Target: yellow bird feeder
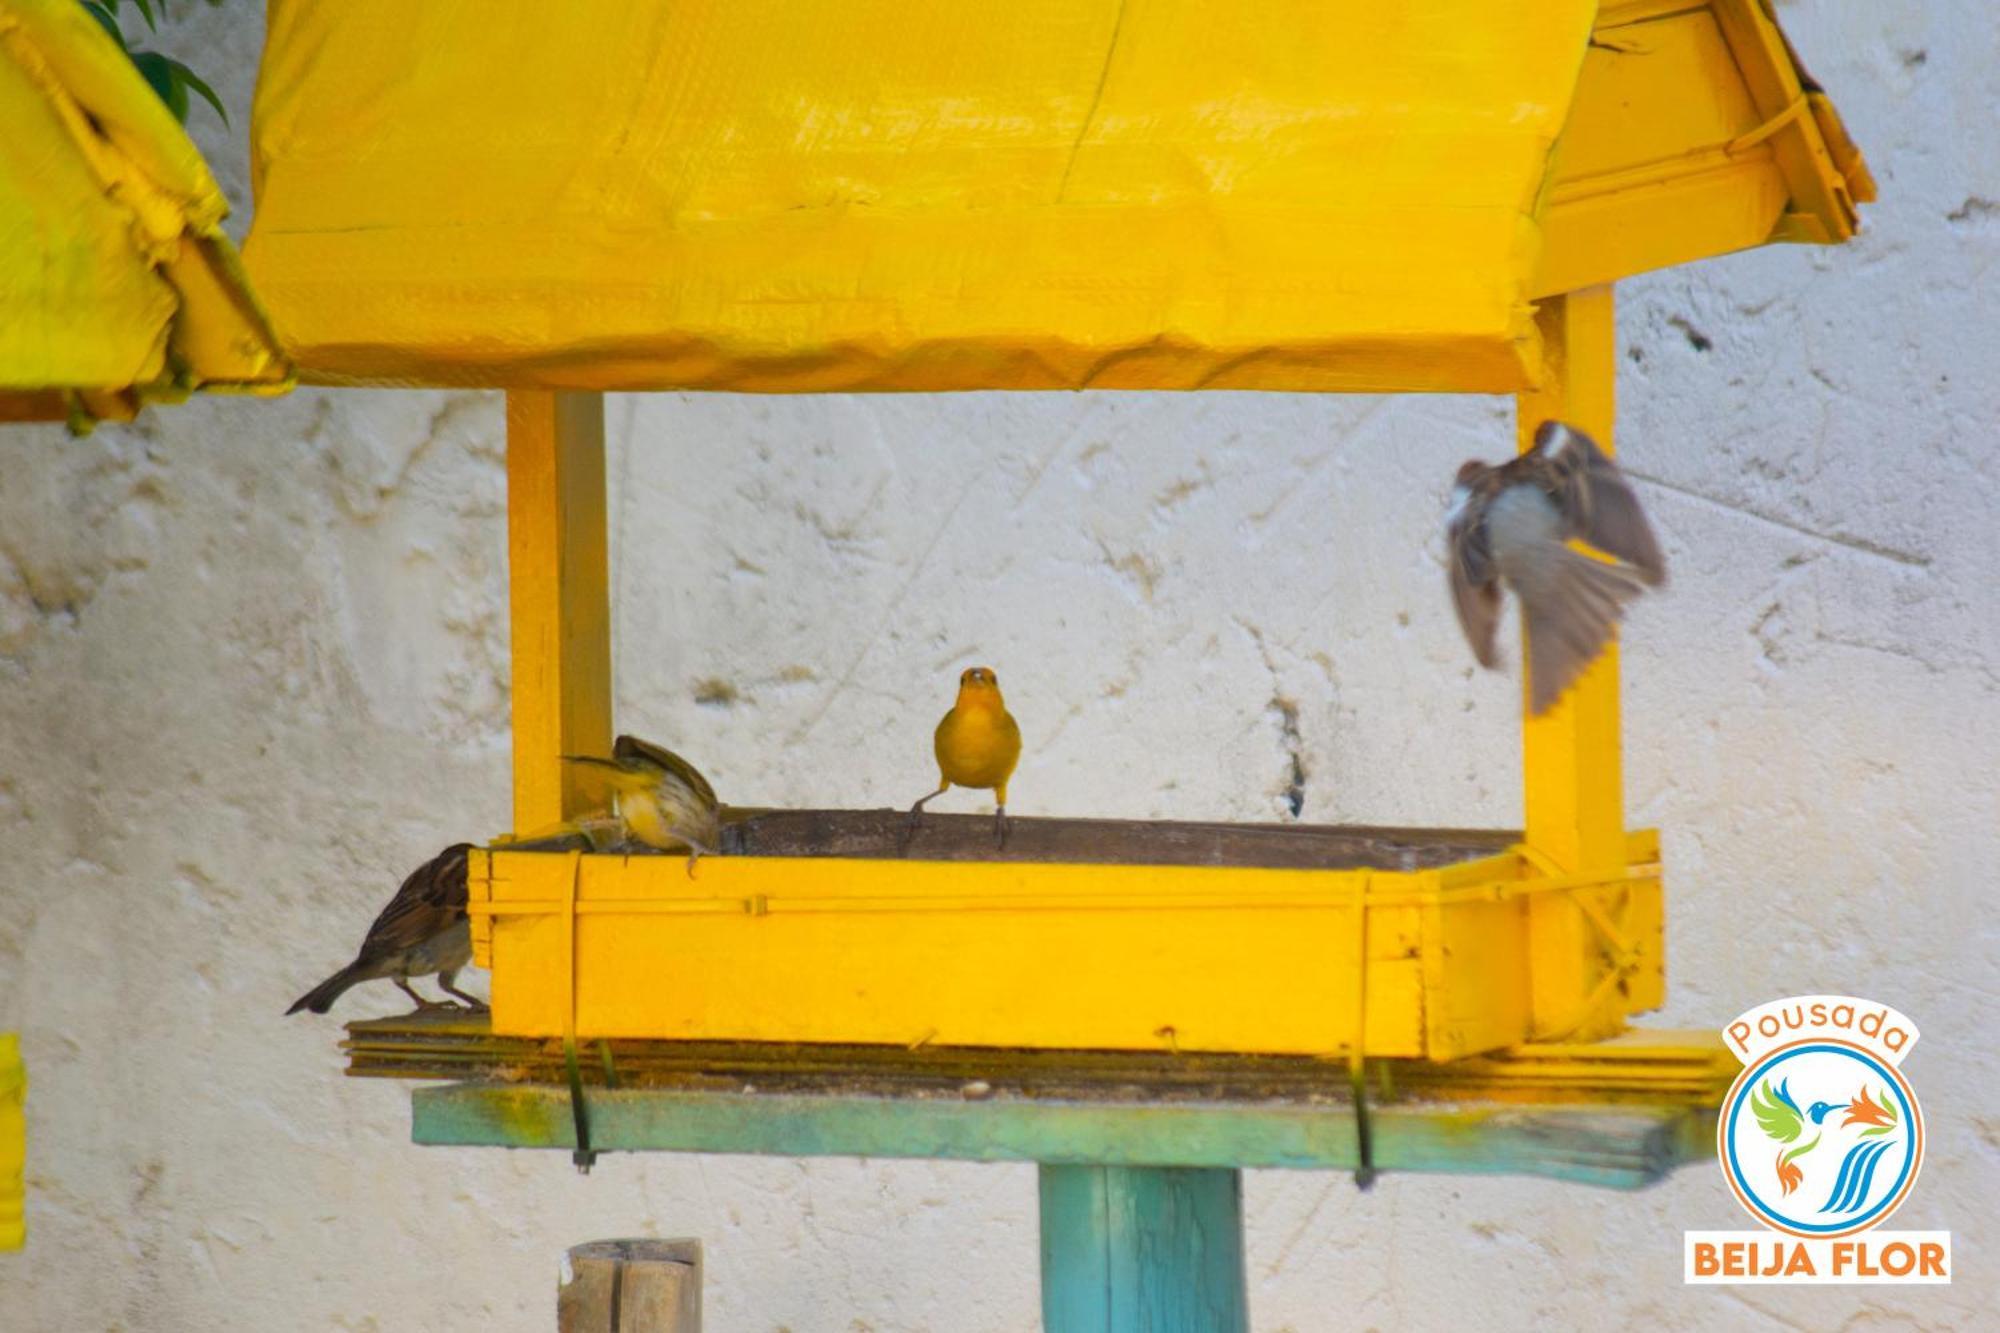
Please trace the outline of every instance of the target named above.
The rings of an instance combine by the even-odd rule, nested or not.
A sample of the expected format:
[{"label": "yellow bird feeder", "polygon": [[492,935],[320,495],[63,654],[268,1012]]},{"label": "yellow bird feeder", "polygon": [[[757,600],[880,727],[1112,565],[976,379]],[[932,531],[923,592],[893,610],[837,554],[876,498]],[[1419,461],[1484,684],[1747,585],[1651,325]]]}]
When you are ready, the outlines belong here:
[{"label": "yellow bird feeder", "polygon": [[[762,392],[1116,388],[1513,393],[1525,435],[1549,416],[1614,440],[1612,282],[1635,273],[1776,241],[1845,241],[1874,186],[1829,102],[1799,67],[1763,0],[1196,4],[1013,0],[955,4],[576,0],[556,15],[456,2],[274,0],[254,126],[257,210],[245,257],[306,380],[322,384],[480,386],[507,390],[516,829],[534,830],[578,812],[580,794],[558,755],[605,752],[611,738],[602,392],[698,388]],[[1093,1050],[1242,1059],[1499,1056],[1489,1087],[1565,1086],[1580,1068],[1623,1071],[1581,1100],[1607,1104],[1645,1087],[1715,1086],[1712,1047],[1588,1045],[1663,998],[1658,838],[1624,828],[1615,650],[1551,713],[1524,725],[1525,832],[1518,838],[1335,830],[1281,852],[1270,831],[1227,830],[1177,859],[1142,828],[1081,836],[1064,821],[1021,821],[1004,857],[899,861],[861,812],[754,816],[691,881],[678,861],[501,848],[476,856],[471,887],[477,957],[494,972],[493,1038],[647,1039],[699,1043],[766,1043],[778,1069],[810,1066],[813,1049]],[[607,1146],[912,1152],[1141,1166],[1333,1163],[1351,1148],[1243,1108],[1159,1138],[1157,1119],[1036,1119],[1051,1107],[714,1101],[683,1093],[598,1093]],[[538,1090],[420,1094],[417,1133],[432,1142],[555,1142],[570,1134]],[[1088,1178],[1044,1170],[1044,1229],[1082,1227],[1107,1188],[1158,1202],[1182,1187],[1162,1174]],[[1051,1325],[1098,1327],[1092,1273],[1060,1257],[1044,1273]],[[1408,1133],[1376,1145],[1409,1164],[1468,1164],[1459,1141]],[[1191,1172],[1197,1210],[1234,1208],[1234,1174]],[[1688,1154],[1685,1120],[1676,1120],[1652,1176]],[[1504,1144],[1469,1169],[1510,1169]]]},{"label": "yellow bird feeder", "polygon": [[227,205],[196,148],[126,55],[76,0],[0,0],[0,229],[0,421],[66,420],[80,427],[95,419],[129,419],[148,401],[179,401],[198,388],[277,394],[291,385],[289,366],[240,269],[233,245],[220,227]]}]

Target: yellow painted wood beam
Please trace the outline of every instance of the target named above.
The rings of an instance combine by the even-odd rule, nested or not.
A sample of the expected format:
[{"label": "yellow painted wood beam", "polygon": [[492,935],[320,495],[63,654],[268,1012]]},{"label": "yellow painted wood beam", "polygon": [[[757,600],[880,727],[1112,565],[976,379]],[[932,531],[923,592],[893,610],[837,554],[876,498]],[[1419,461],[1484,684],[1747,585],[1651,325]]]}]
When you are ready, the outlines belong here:
[{"label": "yellow painted wood beam", "polygon": [[27,1078],[20,1058],[18,1033],[0,1033],[0,1251],[20,1250],[25,1242],[24,1184],[25,1140],[24,1102],[27,1086]]},{"label": "yellow painted wood beam", "polygon": [[[1615,642],[1584,674],[1577,685],[1541,717],[1526,717],[1523,730],[1527,842],[1566,874],[1618,867],[1623,862],[1624,846],[1617,648]],[[1615,346],[1612,288],[1603,285],[1543,302],[1537,317],[1548,354],[1548,372],[1540,389],[1517,395],[1519,445],[1523,451],[1532,446],[1535,428],[1545,419],[1561,419],[1588,433],[1608,451],[1613,450]]]},{"label": "yellow painted wood beam", "polygon": [[611,737],[611,683],[603,400],[598,392],[512,391],[507,398],[507,440],[515,829],[525,831],[541,829],[582,812],[583,793],[574,770],[559,761],[563,754],[608,753]]},{"label": "yellow painted wood beam", "polygon": [[[1526,844],[1555,873],[1579,874],[1616,871],[1625,861],[1618,652],[1615,640],[1558,703],[1539,718],[1526,713],[1525,674],[1523,740]],[[1567,294],[1540,304],[1537,317],[1546,350],[1548,371],[1540,388],[1517,396],[1519,446],[1528,449],[1539,422],[1557,417],[1587,432],[1608,451],[1614,448],[1615,386],[1615,326],[1612,287],[1605,285]],[[1540,1039],[1576,1035],[1593,1010],[1584,1002],[1600,965],[1596,931],[1575,900],[1546,897],[1530,904],[1532,1032]],[[1604,1023],[1602,1007],[1593,1029],[1615,1030],[1616,1022]]]}]

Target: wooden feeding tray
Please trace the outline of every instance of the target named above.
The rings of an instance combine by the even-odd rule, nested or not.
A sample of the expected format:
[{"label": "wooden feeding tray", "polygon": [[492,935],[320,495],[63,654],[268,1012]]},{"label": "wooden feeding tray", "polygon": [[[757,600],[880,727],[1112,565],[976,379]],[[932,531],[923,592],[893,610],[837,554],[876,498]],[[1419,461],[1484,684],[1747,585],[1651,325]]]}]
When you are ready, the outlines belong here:
[{"label": "wooden feeding tray", "polygon": [[[476,852],[469,872],[476,961],[493,970],[493,1033],[510,1036],[1316,1055],[1451,1059],[1547,1036],[1604,1034],[1662,999],[1662,913],[1655,833],[1630,834],[1624,866],[1589,876],[1551,875],[1506,832],[1016,818],[998,850],[990,817],[926,815],[906,849],[901,811],[742,812],[725,828],[723,855],[703,858],[692,874],[683,856],[591,854],[541,843]],[[1549,1013],[1566,1013],[1568,1032],[1550,1032]],[[1547,929],[1549,907],[1560,904],[1563,930]]]}]

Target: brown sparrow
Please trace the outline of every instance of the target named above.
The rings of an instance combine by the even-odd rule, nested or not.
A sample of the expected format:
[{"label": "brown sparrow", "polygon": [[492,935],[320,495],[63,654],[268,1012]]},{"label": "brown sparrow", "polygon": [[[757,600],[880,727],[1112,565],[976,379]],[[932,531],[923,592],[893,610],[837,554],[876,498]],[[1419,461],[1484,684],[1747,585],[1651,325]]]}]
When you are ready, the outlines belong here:
[{"label": "brown sparrow", "polygon": [[293,1003],[287,1014],[304,1009],[323,1014],[352,985],[386,976],[414,1000],[420,1010],[456,1007],[450,1001],[428,1001],[407,983],[410,977],[437,975],[441,989],[478,1011],[488,1006],[452,985],[458,970],[469,964],[471,957],[467,885],[469,843],[450,847],[409,875],[371,926],[354,960]]},{"label": "brown sparrow", "polygon": [[[1614,462],[1588,436],[1560,422],[1547,420],[1538,427],[1532,449],[1499,466],[1469,460],[1459,469],[1446,522],[1452,595],[1461,625],[1480,665],[1493,669],[1500,661],[1495,642],[1503,580],[1521,602],[1525,615],[1531,713],[1539,715],[1552,705],[1609,641],[1628,601],[1666,581],[1665,561],[1630,483]],[[1567,545],[1574,538],[1616,559],[1617,564],[1591,558]]]}]

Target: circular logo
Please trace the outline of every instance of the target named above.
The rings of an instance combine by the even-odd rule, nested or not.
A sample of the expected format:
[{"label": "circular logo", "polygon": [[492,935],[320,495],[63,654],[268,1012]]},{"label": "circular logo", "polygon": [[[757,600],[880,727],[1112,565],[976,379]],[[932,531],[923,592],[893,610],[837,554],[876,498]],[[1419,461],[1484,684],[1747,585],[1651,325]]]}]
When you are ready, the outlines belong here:
[{"label": "circular logo", "polygon": [[1725,1175],[1739,1201],[1760,1223],[1799,1237],[1828,1238],[1850,1235],[1884,1221],[1900,1204],[1916,1180],[1923,1152],[1923,1121],[1914,1091],[1896,1068],[1860,1047],[1835,1038],[1812,1038],[1774,1049],[1747,1065],[1728,1092],[1718,1121],[1718,1151]]}]

